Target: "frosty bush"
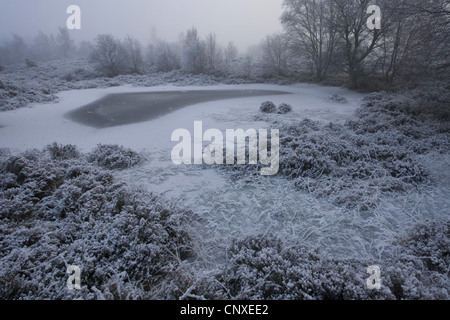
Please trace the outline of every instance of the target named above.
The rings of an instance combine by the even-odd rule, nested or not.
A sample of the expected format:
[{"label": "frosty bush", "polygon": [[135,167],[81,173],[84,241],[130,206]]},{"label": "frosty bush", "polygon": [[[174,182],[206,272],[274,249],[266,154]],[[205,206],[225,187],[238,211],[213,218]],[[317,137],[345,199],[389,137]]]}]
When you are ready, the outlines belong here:
[{"label": "frosty bush", "polygon": [[[337,258],[300,243],[287,243],[271,233],[234,238],[226,248],[226,261],[211,270],[199,269],[198,262],[190,226],[199,220],[193,212],[178,207],[157,196],[142,190],[131,188],[114,177],[113,172],[88,163],[85,156],[69,157],[64,152],[73,148],[54,144],[41,151],[32,150],[13,156],[6,150],[0,148],[0,299],[7,299],[199,299],[449,299],[448,270],[450,264],[449,243],[449,221],[418,223],[391,241],[396,254],[377,261],[382,269],[382,289],[376,292],[366,288],[366,269],[373,261]],[[67,265],[79,265],[82,270],[81,291],[68,291],[65,286]],[[343,127],[325,128],[310,120],[302,122],[302,127],[292,127],[291,133],[308,135],[326,130],[341,131]]]},{"label": "frosty bush", "polygon": [[377,140],[384,144],[388,144],[397,147],[411,149],[415,153],[422,154],[434,149],[438,149],[444,152],[450,148],[448,136],[450,132],[450,102],[444,99],[450,98],[448,91],[441,88],[436,88],[428,91],[422,90],[411,91],[408,95],[403,93],[393,94],[389,94],[377,93],[369,95],[364,99],[364,104],[357,112],[358,120],[348,122],[347,126],[360,135],[370,134]]},{"label": "frosty bush", "polygon": [[410,151],[406,149],[383,144],[378,141],[371,136],[354,136],[343,126],[335,123],[323,124],[306,119],[293,125],[286,125],[280,128],[282,134],[280,140],[280,172],[289,179],[294,181],[296,186],[301,190],[306,191],[318,197],[330,199],[333,203],[350,209],[357,208],[365,211],[373,208],[378,204],[374,194],[382,193],[401,192],[410,190],[427,180],[427,172]]},{"label": "frosty bush", "polygon": [[[387,259],[382,262],[382,290],[368,290],[366,283],[368,276],[366,272],[369,261],[329,257],[318,250],[307,248],[298,243],[284,243],[279,237],[269,234],[264,235],[254,235],[234,240],[227,252],[228,261],[225,267],[208,276],[196,281],[189,289],[190,295],[210,299],[257,300],[321,300],[390,299],[445,299],[449,298],[448,279],[445,271],[434,271],[424,272],[420,265],[421,256],[419,252],[407,255],[410,251],[407,246],[400,247],[399,251],[404,252],[405,258],[399,259]],[[432,242],[442,240],[438,237],[432,237]],[[447,259],[445,267],[449,266]]]},{"label": "frosty bush", "polygon": [[332,95],[332,96],[328,98],[328,100],[335,103],[339,103],[344,104],[348,103],[348,100],[344,97],[337,94],[336,94]]},{"label": "frosty bush", "polygon": [[405,255],[409,257],[413,256],[420,257],[420,261],[427,270],[432,271],[436,271],[443,274],[447,274],[450,263],[450,221],[440,222],[434,222],[426,221],[417,224],[403,236],[398,238],[398,244],[405,248]]},{"label": "frosty bush", "polygon": [[29,59],[26,59],[26,66],[29,68],[34,68],[38,66],[37,63]]},{"label": "frosty bush", "polygon": [[[48,152],[35,150],[16,156],[3,155],[0,173],[0,299],[127,299],[150,298],[154,293],[153,289],[163,279],[176,269],[178,264],[192,255],[189,236],[186,231],[191,213],[177,208],[166,201],[144,191],[132,189],[114,179],[110,172],[93,166],[82,159],[68,160],[63,157],[52,159]],[[82,267],[82,290],[71,292],[65,288],[67,266],[74,264]]]},{"label": "frosty bush", "polygon": [[270,101],[266,101],[265,103],[264,101],[260,107],[260,111],[264,113],[276,113],[277,109],[276,105],[272,102]]},{"label": "frosty bush", "polygon": [[127,169],[132,167],[140,163],[142,159],[140,155],[132,150],[122,146],[114,145],[105,145],[99,144],[88,156],[88,161],[96,164],[102,167],[109,169]]},{"label": "frosty bush", "polygon": [[48,145],[45,149],[49,152],[51,157],[53,160],[60,159],[62,160],[75,159],[80,157],[80,152],[79,152],[77,147],[73,145],[61,145],[55,142],[54,144]]},{"label": "frosty bush", "polygon": [[279,106],[278,111],[278,113],[281,114],[286,114],[292,112],[292,106],[288,104],[284,103],[283,103]]},{"label": "frosty bush", "polygon": [[[280,131],[280,173],[294,182],[298,189],[309,193],[316,197],[330,200],[333,204],[347,208],[363,211],[373,210],[380,203],[380,195],[388,196],[416,190],[426,183],[430,182],[427,170],[419,159],[418,155],[436,150],[442,153],[448,152],[450,148],[450,121],[437,120],[435,113],[424,110],[425,101],[429,99],[429,95],[422,95],[427,98],[413,100],[400,94],[375,93],[366,96],[363,106],[356,112],[356,120],[349,121],[344,125],[331,122],[327,124],[306,119],[300,121],[293,119],[265,119],[275,122]],[[233,179],[249,175],[249,170],[242,166],[228,166],[223,169],[232,172]]]}]

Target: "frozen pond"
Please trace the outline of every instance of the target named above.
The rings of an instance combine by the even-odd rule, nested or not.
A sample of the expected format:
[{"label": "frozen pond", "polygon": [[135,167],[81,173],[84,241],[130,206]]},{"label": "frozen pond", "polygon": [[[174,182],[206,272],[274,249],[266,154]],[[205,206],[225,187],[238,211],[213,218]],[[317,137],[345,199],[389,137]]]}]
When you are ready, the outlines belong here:
[{"label": "frozen pond", "polygon": [[67,117],[82,124],[97,128],[105,128],[147,121],[167,114],[187,106],[205,102],[248,97],[281,95],[290,93],[278,91],[258,90],[205,90],[201,91],[177,91],[128,93],[111,94],[67,114]]}]

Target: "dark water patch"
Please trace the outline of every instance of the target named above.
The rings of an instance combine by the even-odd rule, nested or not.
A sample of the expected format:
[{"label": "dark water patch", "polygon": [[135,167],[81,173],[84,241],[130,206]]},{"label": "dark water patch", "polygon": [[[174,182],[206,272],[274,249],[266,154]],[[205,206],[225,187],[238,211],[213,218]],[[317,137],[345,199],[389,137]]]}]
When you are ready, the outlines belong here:
[{"label": "dark water patch", "polygon": [[187,106],[205,102],[230,99],[260,96],[268,96],[290,94],[286,92],[259,90],[205,90],[201,91],[180,91],[158,92],[111,94],[71,112],[65,115],[70,119],[85,125],[97,128],[106,128],[148,121],[175,111]]}]

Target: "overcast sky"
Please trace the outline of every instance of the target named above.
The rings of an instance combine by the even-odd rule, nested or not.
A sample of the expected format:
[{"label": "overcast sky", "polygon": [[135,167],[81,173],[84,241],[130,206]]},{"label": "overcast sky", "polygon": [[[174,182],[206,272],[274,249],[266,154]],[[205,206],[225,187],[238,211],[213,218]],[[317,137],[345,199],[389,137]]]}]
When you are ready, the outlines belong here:
[{"label": "overcast sky", "polygon": [[159,38],[171,41],[176,41],[180,33],[194,26],[198,29],[199,33],[203,36],[211,32],[216,33],[219,41],[224,44],[233,41],[241,50],[258,43],[268,34],[281,31],[279,19],[282,13],[282,0],[113,0],[0,0],[0,40],[8,39],[12,33],[16,33],[29,39],[37,34],[39,30],[47,34],[51,33],[56,34],[58,26],[65,26],[69,16],[66,12],[68,5],[78,5],[81,9],[81,30],[71,31],[72,37],[77,40],[92,40],[97,34],[110,33],[122,37],[128,34],[134,35],[145,44],[150,40],[153,27]]}]

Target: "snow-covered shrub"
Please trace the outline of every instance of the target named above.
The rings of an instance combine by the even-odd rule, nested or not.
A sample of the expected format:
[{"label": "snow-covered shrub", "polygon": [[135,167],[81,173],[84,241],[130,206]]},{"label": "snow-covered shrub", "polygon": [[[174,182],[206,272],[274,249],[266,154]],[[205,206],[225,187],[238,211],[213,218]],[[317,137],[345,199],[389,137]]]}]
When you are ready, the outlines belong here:
[{"label": "snow-covered shrub", "polygon": [[450,102],[444,99],[450,98],[448,91],[438,88],[427,92],[423,90],[412,91],[407,94],[403,93],[393,94],[377,93],[368,95],[364,100],[363,106],[357,110],[357,120],[349,121],[347,125],[349,128],[359,135],[371,134],[374,139],[381,141],[394,147],[401,147],[411,150],[418,154],[422,154],[434,149],[444,151],[450,148],[448,136],[450,132]]},{"label": "snow-covered shrub", "polygon": [[437,300],[435,299],[446,300],[450,297],[450,290],[448,272],[450,265],[450,220],[445,221],[427,221],[419,222],[405,232],[401,233],[393,243],[398,249],[398,255],[385,263],[386,267],[383,272],[383,285],[388,286],[396,299],[405,299],[409,300],[418,299]]},{"label": "snow-covered shrub", "polygon": [[382,290],[367,290],[366,281],[368,276],[365,272],[370,261],[359,261],[351,259],[344,259],[332,258],[322,254],[318,251],[305,248],[300,245],[288,245],[275,236],[269,235],[256,235],[234,241],[227,254],[229,259],[227,267],[217,272],[214,278],[205,278],[195,284],[195,289],[189,290],[193,294],[211,299],[231,299],[308,300],[312,299],[317,300],[394,299],[445,299],[449,297],[448,282],[443,274],[437,273],[425,274],[421,272],[416,260],[387,260],[382,262]]},{"label": "snow-covered shrub", "polygon": [[62,78],[64,80],[70,82],[74,80],[74,76],[72,72],[69,72],[65,74]]},{"label": "snow-covered shrub", "polygon": [[73,145],[62,145],[55,142],[55,143],[49,145],[45,148],[49,153],[52,159],[56,160],[57,159],[65,160],[70,159],[75,159],[80,157],[80,152],[79,152],[77,147]]},{"label": "snow-covered shrub", "polygon": [[[294,182],[298,189],[310,193],[316,197],[328,199],[334,204],[349,209],[357,209],[362,211],[373,210],[379,203],[381,194],[385,196],[416,190],[424,183],[430,182],[427,170],[417,156],[436,149],[442,153],[450,150],[449,128],[450,122],[438,121],[429,116],[427,112],[416,106],[425,103],[419,99],[415,101],[398,94],[375,93],[367,95],[363,106],[356,113],[357,118],[342,125],[331,122],[327,124],[306,119],[299,121],[292,120],[280,122],[267,117],[266,121],[277,121],[277,126],[280,130],[280,173]],[[243,166],[228,166],[223,169],[230,171],[233,179],[250,175],[249,170]]]},{"label": "snow-covered shrub", "polygon": [[26,59],[25,62],[26,62],[26,66],[29,68],[34,68],[38,66],[37,63],[29,59]]},{"label": "snow-covered shrub", "polygon": [[[42,151],[32,150],[19,155],[12,155],[6,150],[0,148],[0,298],[5,299],[152,299],[156,298],[183,299],[445,299],[450,298],[448,272],[450,263],[449,244],[449,221],[418,223],[391,241],[396,254],[377,261],[382,271],[382,287],[380,291],[368,290],[366,284],[366,268],[375,261],[338,258],[301,243],[286,242],[272,233],[252,235],[234,238],[226,250],[226,261],[211,270],[198,270],[195,248],[190,232],[190,223],[197,217],[188,210],[181,209],[160,197],[138,189],[133,189],[115,178],[112,171],[92,165],[82,156],[77,158],[53,157],[47,148]],[[81,291],[68,291],[65,286],[67,265],[78,265],[81,269]],[[291,132],[321,133],[324,128],[311,121],[304,121],[304,128],[293,128]],[[336,126],[325,129],[337,133],[343,128]]]},{"label": "snow-covered shrub", "polygon": [[264,113],[276,113],[277,109],[276,105],[273,102],[269,101],[265,101],[267,102],[263,102],[260,107],[260,111]]},{"label": "snow-covered shrub", "polygon": [[65,174],[65,168],[61,166],[55,161],[42,155],[37,150],[26,152],[18,156],[11,156],[5,160],[2,164],[1,170],[4,175],[0,189],[3,191],[1,201],[0,218],[10,218],[19,221],[30,218],[36,213],[35,206],[45,198],[52,194],[60,187],[64,180]]},{"label": "snow-covered shrub", "polygon": [[379,143],[370,136],[353,136],[343,125],[332,123],[326,125],[306,119],[294,125],[288,125],[280,128],[280,172],[289,179],[294,181],[296,186],[301,190],[309,192],[318,197],[324,197],[329,199],[335,204],[349,208],[358,208],[363,211],[376,207],[378,201],[372,196],[377,193],[402,192],[411,189],[427,179],[427,172],[408,150]]},{"label": "snow-covered shrub", "polygon": [[288,104],[284,103],[283,103],[279,106],[278,111],[278,113],[281,114],[286,114],[292,112],[292,106]]},{"label": "snow-covered shrub", "polygon": [[142,159],[140,155],[133,150],[116,145],[107,145],[99,144],[88,156],[88,161],[96,164],[102,167],[109,169],[127,169],[132,167],[140,163]]},{"label": "snow-covered shrub", "polygon": [[336,94],[332,95],[332,96],[328,98],[328,101],[336,103],[344,104],[348,103],[348,100],[344,97],[337,94]]},{"label": "snow-covered shrub", "polygon": [[[51,159],[48,151],[32,151],[16,156],[1,155],[0,182],[0,299],[150,299],[154,294],[158,284],[176,270],[178,264],[192,255],[187,223],[192,213],[179,209],[170,203],[144,191],[132,189],[114,178],[110,172],[91,165],[83,158],[67,160],[63,158]],[[81,280],[82,290],[73,292],[66,289],[67,265],[77,265],[82,269]]]},{"label": "snow-covered shrub", "polygon": [[39,86],[37,87],[24,85],[22,86],[17,86],[17,83],[7,80],[3,80],[5,81],[0,81],[0,111],[11,110],[19,107],[23,107],[27,105],[32,102],[45,103],[54,101],[58,98],[52,94],[54,93],[47,87],[43,87]]},{"label": "snow-covered shrub", "polygon": [[[248,236],[234,240],[227,251],[227,263],[224,267],[202,277],[198,276],[196,281],[188,287],[189,298],[198,297],[209,299],[265,300],[348,300],[405,299],[409,300],[420,299],[447,299],[450,295],[446,272],[429,271],[424,272],[420,264],[420,254],[411,255],[406,243],[398,249],[405,253],[403,258],[388,258],[379,262],[382,272],[381,276],[382,284],[381,290],[368,290],[366,282],[369,275],[365,272],[372,261],[340,258],[334,258],[322,253],[317,249],[306,248],[299,243],[286,243],[278,237],[270,234]],[[439,236],[432,240],[439,241]]]},{"label": "snow-covered shrub", "polygon": [[264,235],[260,234],[234,240],[227,252],[228,261],[225,267],[208,276],[197,281],[190,290],[190,294],[211,299],[256,300],[298,300],[321,299],[367,299],[377,296],[365,288],[365,269],[363,263],[351,260],[335,260],[324,257],[317,252],[306,248],[300,245],[287,245],[279,238],[270,234]]},{"label": "snow-covered shrub", "polygon": [[417,224],[403,236],[399,237],[398,244],[405,248],[405,255],[409,257],[413,256],[418,257],[427,270],[432,271],[436,271],[443,274],[447,274],[450,263],[450,221],[439,222],[431,221],[425,221]]}]

